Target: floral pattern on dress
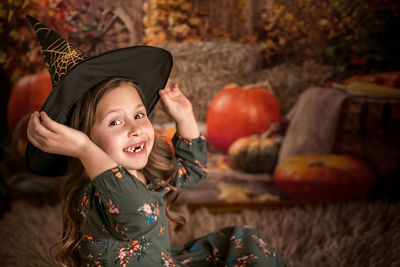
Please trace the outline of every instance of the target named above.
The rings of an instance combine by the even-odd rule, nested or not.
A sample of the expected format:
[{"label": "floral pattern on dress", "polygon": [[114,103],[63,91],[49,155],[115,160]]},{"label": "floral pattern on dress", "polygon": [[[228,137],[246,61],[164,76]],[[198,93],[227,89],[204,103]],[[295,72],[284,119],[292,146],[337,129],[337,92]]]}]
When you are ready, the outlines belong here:
[{"label": "floral pattern on dress", "polygon": [[193,144],[191,139],[189,139],[185,138],[180,135],[177,135],[177,137],[183,141],[183,142],[189,146],[193,146],[191,145]]},{"label": "floral pattern on dress", "polygon": [[85,211],[88,205],[89,205],[89,201],[88,192],[85,190],[82,195],[80,205],[79,204],[78,212],[83,216],[81,217],[86,218],[86,214],[87,215]]},{"label": "floral pattern on dress", "polygon": [[193,257],[189,257],[191,258],[184,259],[184,260],[180,262],[180,264],[185,265],[188,263],[192,262],[193,261]]},{"label": "floral pattern on dress", "polygon": [[132,240],[126,241],[121,243],[121,246],[117,257],[116,260],[119,261],[122,266],[124,266],[129,263],[133,260],[139,261],[142,256],[143,258],[146,254],[145,251],[148,246],[152,243],[152,239],[148,236],[142,236],[140,239],[136,240]]},{"label": "floral pattern on dress", "polygon": [[242,236],[238,235],[234,236],[231,236],[230,241],[234,244],[235,248],[244,248],[244,245],[242,243],[243,239]]},{"label": "floral pattern on dress", "polygon": [[248,255],[246,255],[236,259],[231,258],[227,261],[233,265],[229,265],[231,266],[236,267],[246,267],[248,263],[250,263],[254,260],[258,258],[257,256],[250,254]]},{"label": "floral pattern on dress", "polygon": [[217,248],[214,248],[213,250],[213,254],[208,256],[207,256],[205,260],[208,262],[210,262],[220,265],[218,266],[222,266],[224,265],[223,256]]},{"label": "floral pattern on dress", "polygon": [[171,257],[166,254],[167,253],[161,252],[162,259],[161,262],[163,265],[163,266],[170,267],[176,267],[176,265]]},{"label": "floral pattern on dress", "polygon": [[208,173],[208,169],[203,166],[198,160],[195,160],[194,162],[196,166],[202,170],[203,172],[207,174]]},{"label": "floral pattern on dress", "polygon": [[156,221],[160,213],[159,205],[158,203],[150,202],[151,203],[146,203],[138,209],[139,214],[145,216],[146,220],[146,222],[148,225]]},{"label": "floral pattern on dress", "polygon": [[88,234],[83,234],[83,238],[88,242],[91,244],[94,244],[95,243],[94,238],[92,235]]},{"label": "floral pattern on dress", "polygon": [[100,206],[101,205],[102,207],[102,202],[98,193],[99,192],[95,192],[94,195],[95,195],[97,200]]},{"label": "floral pattern on dress", "polygon": [[149,189],[154,192],[156,191],[160,191],[160,190],[164,189],[168,191],[172,190],[171,189],[169,186],[169,185],[166,181],[162,180],[160,180],[156,182],[153,182],[153,184],[150,184]]},{"label": "floral pattern on dress", "polygon": [[108,199],[108,203],[107,205],[109,209],[108,210],[110,214],[119,214],[119,211],[118,204],[114,204],[111,198]]},{"label": "floral pattern on dress", "polygon": [[191,176],[190,174],[191,172],[187,170],[184,166],[184,163],[186,163],[186,165],[194,167],[199,169],[205,174],[209,173],[208,172],[208,169],[205,167],[197,160],[194,161],[194,164],[191,162],[179,158],[177,164],[178,172],[177,176],[181,178],[183,176],[184,176],[184,180],[183,183],[186,184],[190,182]]},{"label": "floral pattern on dress", "polygon": [[179,264],[176,265],[179,266],[185,265],[192,262],[194,258],[192,257],[187,257],[187,252],[188,254],[190,249],[185,249],[181,251],[180,252],[179,254],[174,256],[174,260],[179,263]]},{"label": "floral pattern on dress", "polygon": [[114,226],[115,231],[119,233],[123,236],[124,240],[127,240],[126,231],[127,233],[128,228],[123,226],[116,222],[115,221]]},{"label": "floral pattern on dress", "polygon": [[188,173],[186,169],[182,164],[181,161],[183,160],[179,159],[178,162],[178,175],[179,177],[183,175],[188,175]]},{"label": "floral pattern on dress", "polygon": [[114,175],[115,177],[119,179],[123,177],[123,176],[119,167],[111,169],[111,171]]},{"label": "floral pattern on dress", "polygon": [[265,254],[267,258],[269,258],[274,262],[276,262],[276,256],[277,256],[275,252],[271,251],[271,250],[268,246],[268,245],[264,240],[257,236],[253,234],[251,236],[258,244],[261,249],[262,249]]},{"label": "floral pattern on dress", "polygon": [[183,184],[189,184],[191,179],[190,171],[189,173],[186,168],[183,165],[183,161],[182,159],[178,159],[177,164],[178,173],[177,174],[177,178],[182,178],[180,183],[182,184],[183,181]]},{"label": "floral pattern on dress", "polygon": [[[92,266],[106,266],[106,263],[104,257],[102,253],[98,253],[97,258],[96,256],[96,261],[93,262],[93,265],[88,264],[86,265],[87,267]],[[94,259],[94,256],[92,254],[88,254],[88,258],[92,260]]]}]

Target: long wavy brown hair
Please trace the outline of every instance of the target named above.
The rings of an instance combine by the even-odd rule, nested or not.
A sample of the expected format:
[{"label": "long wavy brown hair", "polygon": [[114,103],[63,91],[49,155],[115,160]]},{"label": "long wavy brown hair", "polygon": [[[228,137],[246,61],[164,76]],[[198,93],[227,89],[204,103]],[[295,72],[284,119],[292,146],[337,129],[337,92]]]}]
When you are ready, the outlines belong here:
[{"label": "long wavy brown hair", "polygon": [[[82,217],[80,214],[80,195],[82,190],[90,181],[81,162],[77,159],[70,159],[69,171],[65,178],[65,182],[61,194],[63,222],[63,228],[62,239],[52,249],[58,248],[55,257],[56,261],[60,263],[64,266],[79,266],[80,259],[79,252],[79,247],[83,236],[80,230],[82,222]],[[139,170],[149,182],[155,182],[162,180],[172,189],[165,196],[167,218],[179,228],[185,224],[185,219],[181,216],[171,210],[171,204],[177,199],[179,192],[173,185],[176,171],[176,166],[173,155],[172,150],[166,141],[156,135],[153,148],[149,156],[148,163],[143,169]],[[128,84],[137,90],[143,102],[143,93],[137,85],[128,79],[120,78],[111,78],[85,93],[78,101],[71,118],[70,126],[83,132],[90,136],[90,131],[95,121],[95,116],[96,108],[101,98],[109,91],[123,84]]]}]

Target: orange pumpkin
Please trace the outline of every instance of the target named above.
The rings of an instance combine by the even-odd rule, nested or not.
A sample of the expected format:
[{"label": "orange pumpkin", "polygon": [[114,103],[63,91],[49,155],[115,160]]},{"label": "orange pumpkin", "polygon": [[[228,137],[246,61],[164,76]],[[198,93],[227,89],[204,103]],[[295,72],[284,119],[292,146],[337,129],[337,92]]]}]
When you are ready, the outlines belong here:
[{"label": "orange pumpkin", "polygon": [[377,73],[365,75],[359,75],[353,76],[345,80],[344,79],[344,84],[349,84],[356,81],[364,82],[369,83],[373,83],[387,86],[391,87],[400,88],[400,71],[393,71],[391,72],[387,72]]},{"label": "orange pumpkin", "polygon": [[233,86],[225,89],[221,91],[214,97],[209,106],[206,121],[207,133],[207,137],[210,143],[221,152],[226,153],[233,142],[239,138],[257,134],[261,134],[265,132],[270,128],[271,124],[280,124],[281,120],[280,102],[276,96],[266,89],[259,86],[255,86],[244,88]]},{"label": "orange pumpkin", "polygon": [[24,115],[32,113],[33,111],[40,110],[44,102],[52,89],[52,85],[50,77],[48,72],[40,72],[42,73],[28,75],[23,77],[16,82],[11,91],[10,96],[8,103],[8,110],[7,117],[9,130],[12,132],[19,121]]},{"label": "orange pumpkin", "polygon": [[280,163],[275,169],[273,177],[276,185],[280,191],[293,198],[306,200],[327,199],[341,199],[360,198],[367,197],[372,192],[375,182],[375,175],[368,165],[361,161],[353,157],[345,155],[301,155],[287,158]]}]

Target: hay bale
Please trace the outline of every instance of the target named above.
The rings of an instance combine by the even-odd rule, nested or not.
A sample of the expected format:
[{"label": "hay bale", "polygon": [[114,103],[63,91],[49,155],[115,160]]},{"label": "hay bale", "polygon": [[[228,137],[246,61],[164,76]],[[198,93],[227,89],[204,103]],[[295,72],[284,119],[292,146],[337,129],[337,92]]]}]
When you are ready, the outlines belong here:
[{"label": "hay bale", "polygon": [[[205,121],[209,103],[216,94],[227,84],[234,83],[241,85],[252,83],[257,80],[257,75],[261,70],[262,60],[261,47],[256,45],[235,43],[226,41],[211,41],[189,44],[180,43],[176,44],[168,44],[161,46],[172,53],[174,60],[174,64],[171,75],[171,81],[179,83],[182,92],[192,101],[195,115],[198,121]],[[152,121],[156,123],[163,123],[172,121],[160,109],[158,104],[152,115]]]},{"label": "hay bale", "polygon": [[300,94],[308,88],[314,86],[322,85],[327,79],[331,77],[333,70],[331,66],[320,65],[312,63],[305,63],[301,65],[295,65],[285,64],[263,70],[259,74],[258,79],[258,83],[262,83],[268,81],[281,103],[282,113],[286,114],[294,104]]},{"label": "hay bale", "polygon": [[[171,74],[172,81],[179,83],[182,91],[192,102],[195,115],[198,121],[205,121],[209,103],[216,94],[227,84],[236,83],[239,85],[244,85],[252,83],[258,83],[262,84],[269,82],[273,90],[280,100],[283,114],[286,114],[293,105],[301,92],[312,86],[318,86],[332,76],[332,67],[310,63],[305,63],[301,65],[285,64],[262,70],[262,49],[259,45],[235,43],[221,40],[216,41],[201,42],[190,44],[179,43],[161,45],[173,54],[174,64]],[[154,123],[166,123],[172,121],[157,105],[153,113],[151,118]]]}]

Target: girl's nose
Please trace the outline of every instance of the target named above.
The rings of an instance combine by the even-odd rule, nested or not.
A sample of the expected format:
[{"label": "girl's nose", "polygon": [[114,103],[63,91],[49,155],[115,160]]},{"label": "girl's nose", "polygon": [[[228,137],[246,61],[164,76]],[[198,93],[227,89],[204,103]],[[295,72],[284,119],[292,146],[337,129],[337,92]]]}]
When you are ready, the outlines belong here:
[{"label": "girl's nose", "polygon": [[130,136],[140,136],[142,134],[142,130],[140,126],[134,123],[130,123],[129,128],[130,126],[128,134]]},{"label": "girl's nose", "polygon": [[136,130],[132,130],[130,136],[140,136],[142,134],[142,130],[139,128],[134,129]]}]

